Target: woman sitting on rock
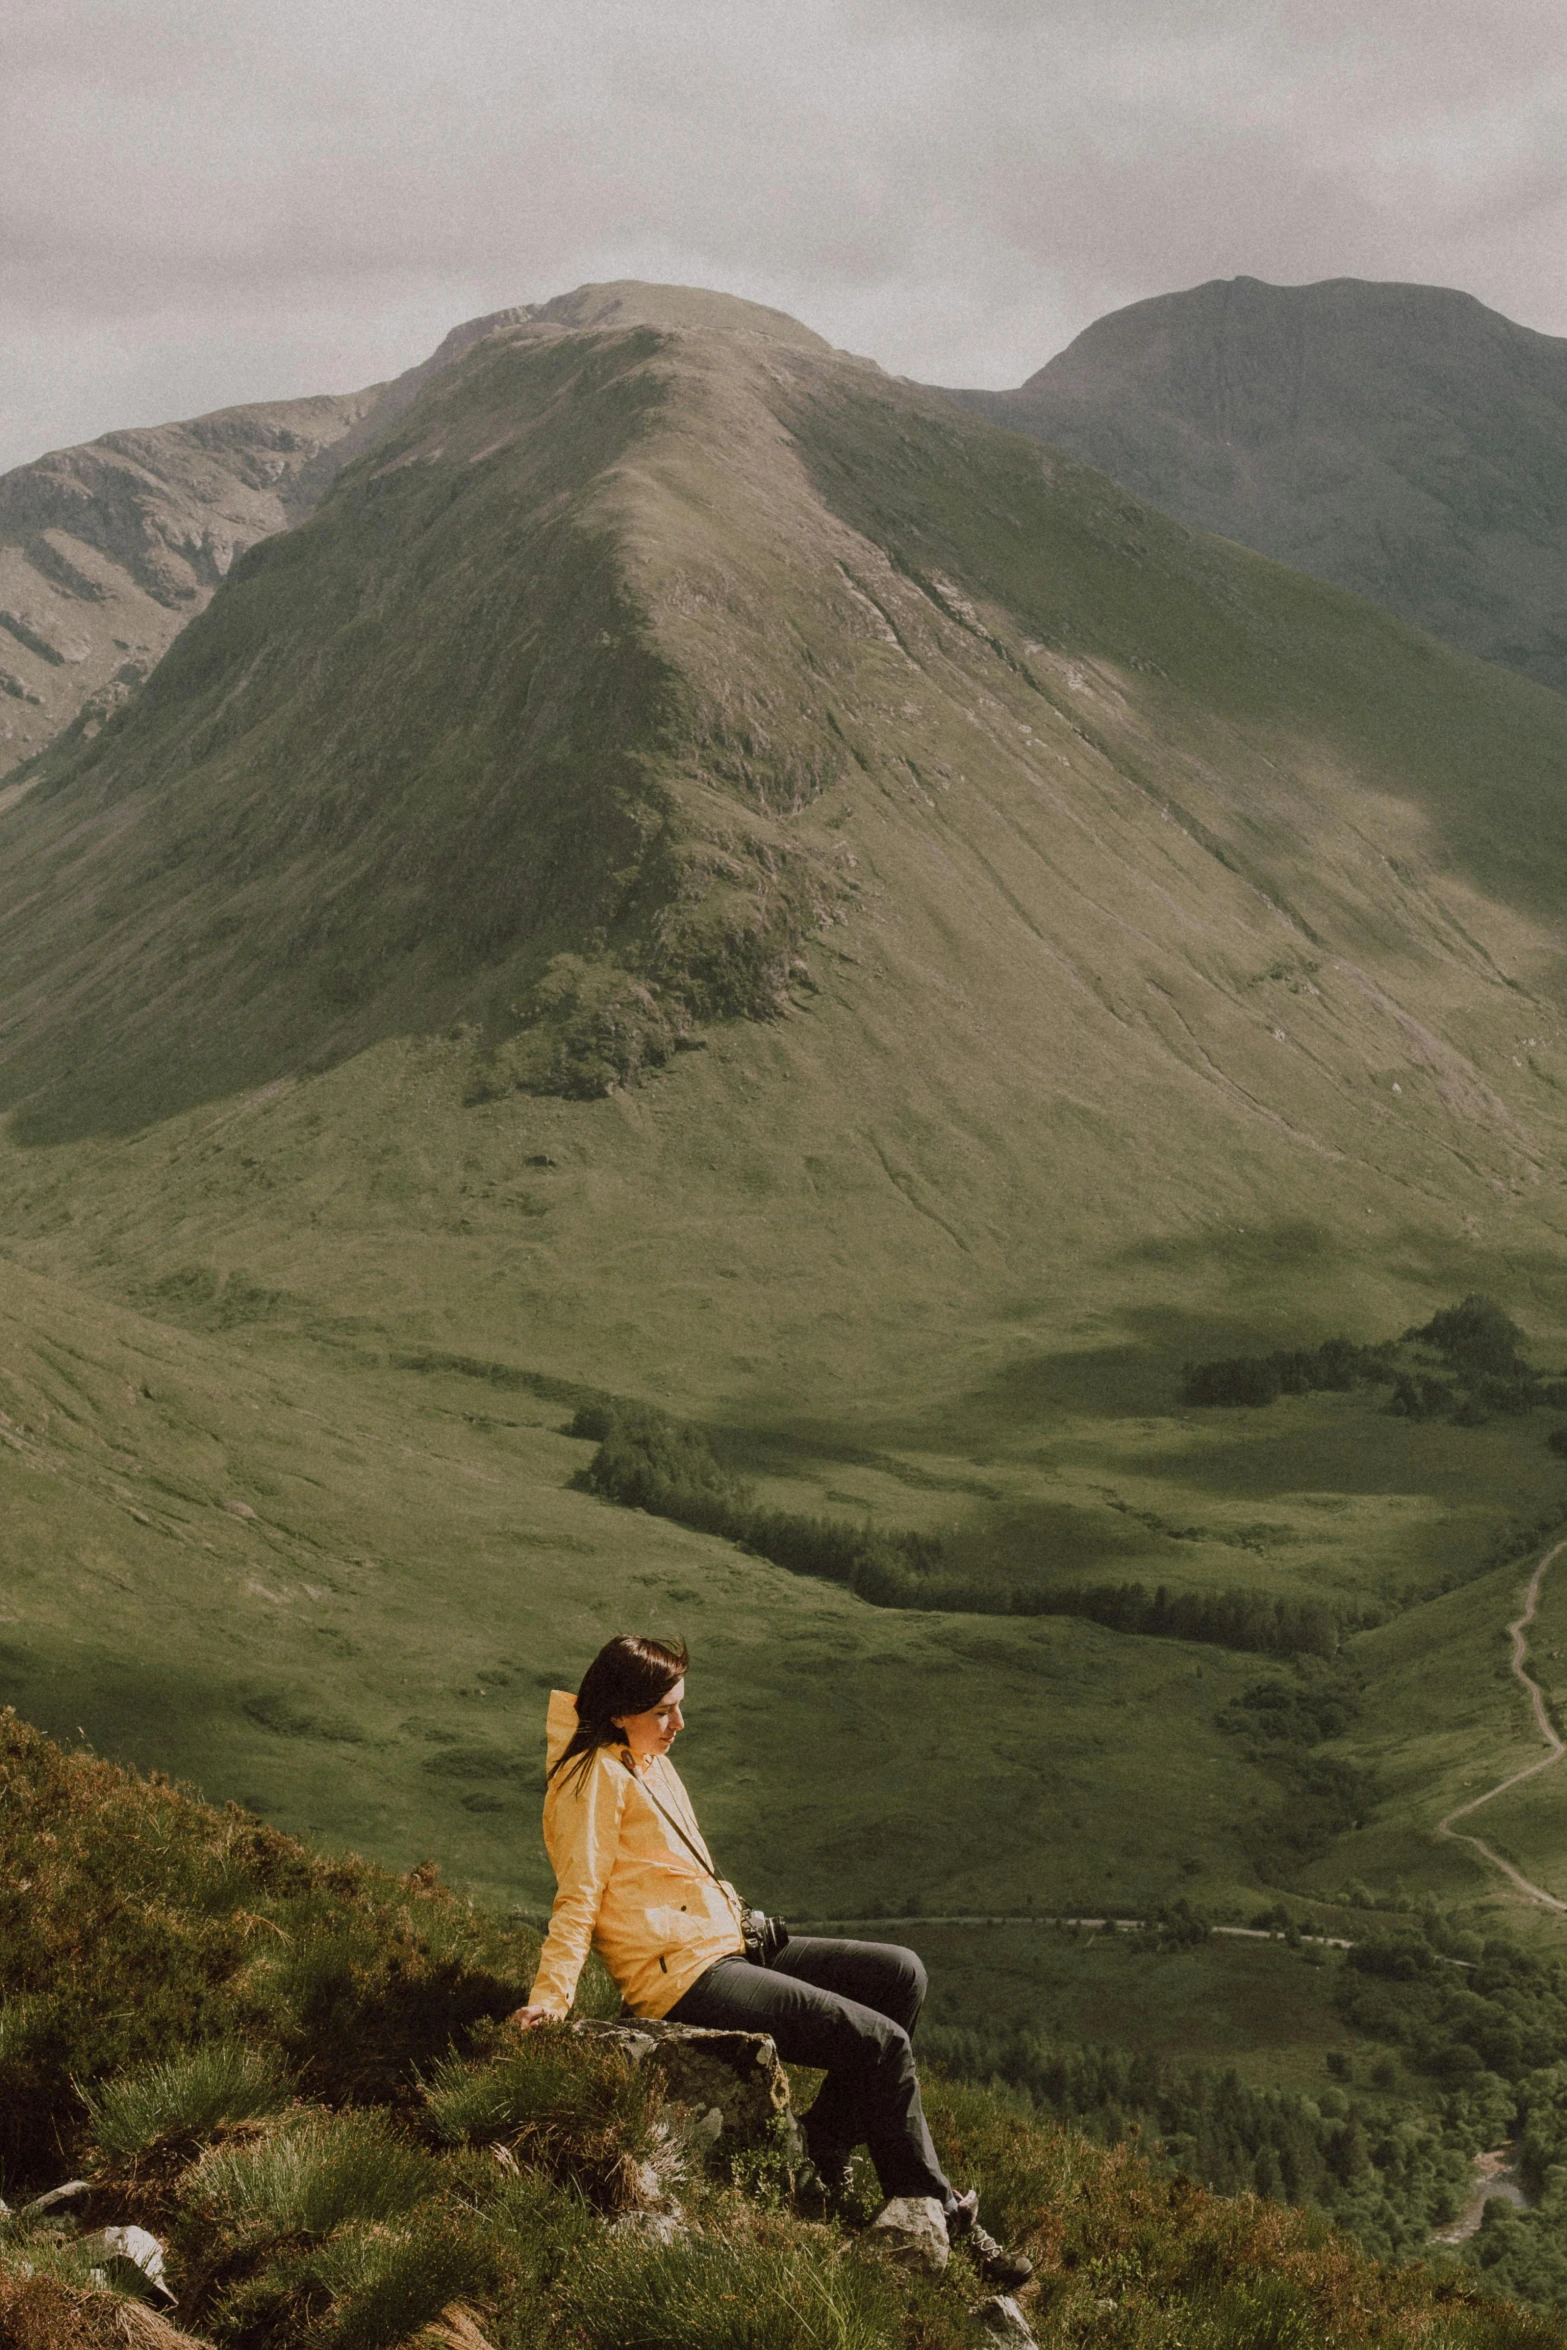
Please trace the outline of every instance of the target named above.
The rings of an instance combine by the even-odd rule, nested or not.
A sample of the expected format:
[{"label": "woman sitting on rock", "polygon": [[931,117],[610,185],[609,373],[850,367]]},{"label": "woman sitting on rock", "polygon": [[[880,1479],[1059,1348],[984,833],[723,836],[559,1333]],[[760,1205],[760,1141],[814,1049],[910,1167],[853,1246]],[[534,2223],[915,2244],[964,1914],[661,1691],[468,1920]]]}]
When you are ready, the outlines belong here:
[{"label": "woman sitting on rock", "polygon": [[846,2191],[853,2147],[866,2142],[885,2198],[933,2198],[988,2282],[1015,2285],[1032,2273],[1028,2259],[1005,2250],[977,2224],[977,2191],[959,2197],[941,2170],[924,2115],[909,2038],[926,1995],[926,1971],[913,1951],[891,1945],[791,1936],[767,1965],[747,1958],[739,1896],[714,1870],[685,1790],[667,1755],[682,1727],[687,1651],[680,1645],[622,1635],[609,1640],[589,1666],[575,1699],[559,1690],[550,1696],[544,1834],[559,1889],[529,2002],[512,2019],[522,2029],[567,2016],[590,1945],[595,1948],[634,2015],[689,2025],[769,2034],[785,2062],[824,2069],[826,2077],[802,2124],[808,2153],[829,2198]]}]

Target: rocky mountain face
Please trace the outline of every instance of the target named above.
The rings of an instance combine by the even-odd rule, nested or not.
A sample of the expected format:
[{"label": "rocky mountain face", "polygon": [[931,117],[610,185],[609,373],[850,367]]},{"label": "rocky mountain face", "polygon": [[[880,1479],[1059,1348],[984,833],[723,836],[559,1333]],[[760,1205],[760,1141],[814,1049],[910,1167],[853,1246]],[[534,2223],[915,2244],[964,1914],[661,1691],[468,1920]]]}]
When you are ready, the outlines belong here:
[{"label": "rocky mountain face", "polygon": [[151,670],[187,621],[205,605],[239,553],[308,512],[321,461],[374,406],[373,394],[244,406],[183,423],[115,433],[85,446],[53,453],[0,478],[0,780],[70,726],[89,736]]},{"label": "rocky mountain face", "polygon": [[1242,277],[1144,301],[1098,321],[1016,391],[955,394],[968,408],[1073,452],[1170,514],[1365,596],[1461,649],[1507,665],[1558,689],[1567,688],[1567,341],[1524,329],[1466,295],[1434,287],[1342,280],[1285,288]]}]

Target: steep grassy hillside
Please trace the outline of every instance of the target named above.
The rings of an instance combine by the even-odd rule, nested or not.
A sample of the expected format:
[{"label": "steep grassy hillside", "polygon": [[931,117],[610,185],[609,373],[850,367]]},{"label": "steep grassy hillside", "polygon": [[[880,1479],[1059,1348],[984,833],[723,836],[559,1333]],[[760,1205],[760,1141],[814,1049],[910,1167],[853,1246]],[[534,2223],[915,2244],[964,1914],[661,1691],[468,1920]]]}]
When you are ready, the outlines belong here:
[{"label": "steep grassy hillside", "polygon": [[1282,288],[1242,277],[1144,301],[1100,320],[1014,392],[955,394],[969,408],[1073,452],[1171,514],[1364,595],[1462,649],[1508,665],[1559,690],[1567,686],[1567,342],[1524,329],[1465,295],[1435,287],[1341,280]]},{"label": "steep grassy hillside", "polygon": [[[17,2350],[175,2341],[103,2267],[103,2226],[150,2227],[164,2242],[181,2325],[228,2350],[395,2350],[408,2342],[663,2350],[952,2350],[972,2341],[977,2279],[961,2251],[936,2279],[884,2264],[861,2231],[873,2191],[827,2221],[801,2213],[788,2160],[764,2147],[706,2169],[687,2108],[603,2041],[548,2026],[519,2045],[495,2030],[531,1967],[535,1941],[451,1899],[426,1870],[399,1879],[311,1852],[233,1810],[217,1811],[50,1744],[9,1715],[0,1718],[0,1830],[10,1931],[1,1950],[0,2183],[15,2203],[69,2166],[87,2187],[63,2205],[0,2214],[0,2324]],[[929,2081],[927,2098],[940,2154],[954,2176],[978,2185],[988,2219],[1038,2260],[1028,2315],[1049,2350],[1108,2340],[1138,2350],[1255,2350],[1259,2342],[1443,2350],[1556,2350],[1561,2321],[1482,2297],[1464,2267],[1381,2269],[1314,2217],[1246,2197],[1224,2202],[1166,2168],[1029,2120],[1017,2100]],[[589,2011],[609,1986],[589,1967]]]},{"label": "steep grassy hillside", "polygon": [[307,517],[344,464],[375,445],[411,407],[429,382],[486,336],[505,326],[533,323],[569,328],[615,323],[628,309],[643,323],[726,328],[825,350],[819,338],[782,314],[702,289],[588,285],[547,303],[514,307],[456,326],[429,357],[390,382],[353,394],[244,406],[176,424],[122,431],[13,469],[0,480],[0,781],[68,731],[90,737],[154,666],[243,550]]}]

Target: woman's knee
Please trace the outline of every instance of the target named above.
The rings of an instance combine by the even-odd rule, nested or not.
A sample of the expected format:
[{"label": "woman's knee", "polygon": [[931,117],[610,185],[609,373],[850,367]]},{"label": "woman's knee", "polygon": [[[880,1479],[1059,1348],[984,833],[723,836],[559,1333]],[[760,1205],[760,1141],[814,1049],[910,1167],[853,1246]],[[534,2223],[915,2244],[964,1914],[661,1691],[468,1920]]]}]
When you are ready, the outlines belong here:
[{"label": "woman's knee", "polygon": [[911,1949],[901,1946],[889,1946],[889,1956],[896,1961],[911,1996],[918,2005],[923,2003],[928,1987],[927,1971],[919,1955]]},{"label": "woman's knee", "polygon": [[923,2006],[928,1988],[927,1972],[918,1954],[910,1948],[894,1945],[881,1945],[879,1954],[884,1972],[885,1987],[882,1994],[888,2008],[911,2029]]},{"label": "woman's knee", "polygon": [[875,2073],[891,2086],[899,2082],[914,2079],[916,2070],[909,2031],[901,2024],[883,2017],[874,2035]]}]

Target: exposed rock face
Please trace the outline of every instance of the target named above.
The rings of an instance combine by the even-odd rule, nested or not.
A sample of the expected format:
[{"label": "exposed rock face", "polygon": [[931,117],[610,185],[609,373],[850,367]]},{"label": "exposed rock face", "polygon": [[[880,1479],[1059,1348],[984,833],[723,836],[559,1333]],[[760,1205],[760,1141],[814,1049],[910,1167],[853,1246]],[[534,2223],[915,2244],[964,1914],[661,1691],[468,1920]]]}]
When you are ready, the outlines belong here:
[{"label": "exposed rock face", "polygon": [[0,778],[75,722],[89,734],[148,673],[189,619],[203,608],[239,553],[307,512],[323,484],[320,469],[306,487],[306,472],[376,405],[374,392],[230,409],[185,423],[114,433],[94,443],[46,455],[0,479]]},{"label": "exposed rock face", "polygon": [[1085,458],[1170,514],[1366,596],[1456,646],[1567,690],[1567,341],[1523,328],[1464,294],[1436,287],[1343,280],[1281,288],[1245,276],[1138,303],[1098,321],[1016,391],[957,393],[966,406]]}]

